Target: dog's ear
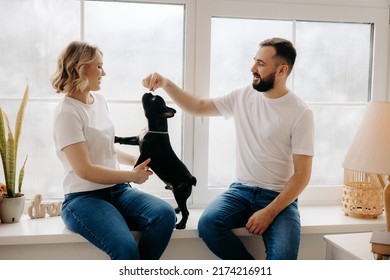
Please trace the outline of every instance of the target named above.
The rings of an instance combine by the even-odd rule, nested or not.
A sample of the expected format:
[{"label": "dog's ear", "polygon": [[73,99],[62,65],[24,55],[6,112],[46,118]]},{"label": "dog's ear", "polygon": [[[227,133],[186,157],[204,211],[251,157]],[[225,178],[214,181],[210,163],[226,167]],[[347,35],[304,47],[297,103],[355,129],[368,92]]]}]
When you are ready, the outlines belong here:
[{"label": "dog's ear", "polygon": [[171,118],[175,115],[176,111],[175,109],[168,107],[166,107],[167,110],[163,112],[163,117],[167,118]]}]

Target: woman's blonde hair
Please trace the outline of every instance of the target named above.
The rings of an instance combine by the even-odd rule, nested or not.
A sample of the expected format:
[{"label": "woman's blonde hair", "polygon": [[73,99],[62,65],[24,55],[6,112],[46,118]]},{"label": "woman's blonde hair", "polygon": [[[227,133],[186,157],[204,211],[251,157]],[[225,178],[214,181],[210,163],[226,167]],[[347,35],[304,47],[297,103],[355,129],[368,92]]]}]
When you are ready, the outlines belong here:
[{"label": "woman's blonde hair", "polygon": [[72,93],[78,90],[83,91],[88,85],[88,80],[84,74],[85,67],[94,61],[98,53],[103,54],[98,47],[91,45],[85,42],[77,41],[73,41],[66,47],[57,59],[57,68],[51,79],[52,84],[57,93]]}]

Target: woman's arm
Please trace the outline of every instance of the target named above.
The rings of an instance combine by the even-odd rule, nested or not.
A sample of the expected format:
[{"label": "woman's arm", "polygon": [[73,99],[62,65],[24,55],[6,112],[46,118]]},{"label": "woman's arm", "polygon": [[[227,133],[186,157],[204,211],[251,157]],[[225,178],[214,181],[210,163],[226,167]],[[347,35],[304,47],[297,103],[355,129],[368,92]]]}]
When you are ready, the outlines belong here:
[{"label": "woman's arm", "polygon": [[[118,184],[126,182],[133,182],[139,184],[141,184],[145,182],[153,172],[149,170],[148,165],[150,159],[147,160],[133,169],[132,171],[111,169],[106,167],[94,164],[90,161],[89,152],[85,141],[67,146],[63,150],[66,156],[75,173],[82,179],[96,183],[103,184]],[[127,161],[130,162],[130,158],[127,157]]]},{"label": "woman's arm", "polygon": [[137,160],[137,157],[121,150],[116,148],[117,156],[119,163],[127,165],[134,166]]}]

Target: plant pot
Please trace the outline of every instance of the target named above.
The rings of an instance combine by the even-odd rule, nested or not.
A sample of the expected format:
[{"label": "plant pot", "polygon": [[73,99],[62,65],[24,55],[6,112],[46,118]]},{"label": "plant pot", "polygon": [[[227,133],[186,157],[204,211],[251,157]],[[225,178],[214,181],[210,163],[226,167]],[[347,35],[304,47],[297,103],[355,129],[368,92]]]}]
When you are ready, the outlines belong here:
[{"label": "plant pot", "polygon": [[0,217],[1,223],[15,223],[19,222],[24,210],[25,202],[25,197],[23,194],[22,196],[10,198],[9,197],[5,197],[1,200],[0,205]]}]

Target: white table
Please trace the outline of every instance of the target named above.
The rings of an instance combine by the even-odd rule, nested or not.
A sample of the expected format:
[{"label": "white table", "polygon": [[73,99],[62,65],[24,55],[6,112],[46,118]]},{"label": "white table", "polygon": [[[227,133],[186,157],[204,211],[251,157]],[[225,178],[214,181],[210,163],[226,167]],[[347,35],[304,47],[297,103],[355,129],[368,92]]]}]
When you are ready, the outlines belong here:
[{"label": "white table", "polygon": [[331,260],[373,260],[375,259],[374,255],[371,251],[371,245],[370,241],[372,232],[367,232],[363,233],[337,234],[325,235],[324,237],[326,244],[326,259]]}]

